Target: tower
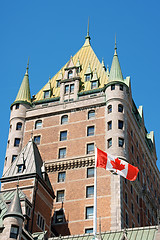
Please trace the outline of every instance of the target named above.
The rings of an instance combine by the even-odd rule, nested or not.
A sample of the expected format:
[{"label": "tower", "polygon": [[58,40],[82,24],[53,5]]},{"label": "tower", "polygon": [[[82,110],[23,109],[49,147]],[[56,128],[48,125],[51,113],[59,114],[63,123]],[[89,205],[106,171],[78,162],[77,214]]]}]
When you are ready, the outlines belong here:
[{"label": "tower", "polygon": [[15,100],[12,104],[10,110],[11,108],[10,121],[9,135],[8,138],[7,147],[5,160],[3,174],[5,173],[5,172],[21,151],[23,142],[24,126],[25,124],[26,110],[30,108],[31,106],[31,100],[29,82],[28,67],[29,69],[29,60],[28,62],[25,74],[19,90],[17,96]]}]

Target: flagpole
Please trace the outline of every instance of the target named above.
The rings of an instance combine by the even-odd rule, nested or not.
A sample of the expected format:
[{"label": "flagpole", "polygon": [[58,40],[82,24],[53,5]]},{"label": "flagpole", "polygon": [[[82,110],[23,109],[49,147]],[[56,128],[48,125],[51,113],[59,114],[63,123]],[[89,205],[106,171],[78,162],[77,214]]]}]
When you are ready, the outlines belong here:
[{"label": "flagpole", "polygon": [[93,223],[93,231],[94,239],[96,239],[97,231],[97,167],[96,169],[97,161],[97,147],[95,147],[95,161],[94,176],[94,208]]}]

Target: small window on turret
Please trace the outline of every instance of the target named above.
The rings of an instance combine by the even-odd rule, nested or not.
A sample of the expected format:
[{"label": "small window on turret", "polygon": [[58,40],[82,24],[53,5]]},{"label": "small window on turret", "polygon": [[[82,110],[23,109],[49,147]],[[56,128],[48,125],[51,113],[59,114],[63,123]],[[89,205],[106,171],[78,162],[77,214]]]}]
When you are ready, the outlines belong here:
[{"label": "small window on turret", "polygon": [[42,120],[37,120],[35,124],[35,129],[40,129],[42,126]]},{"label": "small window on turret", "polygon": [[19,103],[15,105],[15,109],[19,109]]},{"label": "small window on turret", "polygon": [[68,77],[70,80],[73,76],[73,72],[70,70],[68,73]]},{"label": "small window on turret", "polygon": [[40,140],[41,136],[34,136],[34,141],[38,146],[40,144]]},{"label": "small window on turret", "polygon": [[111,86],[111,90],[115,90],[115,84],[112,84]]},{"label": "small window on turret", "polygon": [[15,138],[14,145],[15,147],[19,147],[20,143],[20,138]]},{"label": "small window on turret", "polygon": [[120,83],[119,88],[122,92],[123,90],[123,85],[121,84]]},{"label": "small window on turret", "polygon": [[19,231],[19,227],[15,225],[11,225],[10,236],[10,238],[15,239],[17,239]]},{"label": "small window on turret", "polygon": [[17,173],[22,173],[24,169],[24,165],[22,164],[17,166],[18,168]]},{"label": "small window on turret", "polygon": [[12,155],[12,162],[14,162],[15,158],[16,160],[17,155]]},{"label": "small window on turret", "polygon": [[16,126],[16,130],[21,130],[22,126],[22,123],[20,122],[18,122]]}]

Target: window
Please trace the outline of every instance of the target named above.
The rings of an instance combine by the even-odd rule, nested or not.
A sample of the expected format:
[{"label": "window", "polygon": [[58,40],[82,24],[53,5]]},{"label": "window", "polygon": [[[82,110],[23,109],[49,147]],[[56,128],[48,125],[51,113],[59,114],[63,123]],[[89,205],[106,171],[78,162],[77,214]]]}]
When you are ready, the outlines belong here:
[{"label": "window", "polygon": [[135,204],[131,203],[131,209],[133,215],[134,213],[134,205]]},{"label": "window", "polygon": [[41,136],[34,136],[34,141],[38,146],[40,144],[40,140]]},{"label": "window", "polygon": [[63,124],[67,124],[68,122],[68,117],[69,116],[65,115],[61,117],[61,122],[62,126]]},{"label": "window", "polygon": [[9,148],[10,140],[8,140],[7,144],[7,148]]},{"label": "window", "polygon": [[50,98],[50,91],[48,90],[49,91],[44,91],[44,99]]},{"label": "window", "polygon": [[27,216],[29,216],[30,218],[31,214],[31,208],[28,206],[26,206],[26,212]]},{"label": "window", "polygon": [[137,149],[139,146],[139,144],[137,140],[136,143]]},{"label": "window", "polygon": [[93,81],[92,83],[91,81],[91,89],[94,89],[98,87],[97,84],[98,86],[97,81]]},{"label": "window", "polygon": [[139,165],[139,157],[137,155],[137,162]]},{"label": "window", "polygon": [[133,137],[133,131],[131,129],[131,137]]},{"label": "window", "polygon": [[131,194],[133,194],[133,188],[131,184]]},{"label": "window", "polygon": [[12,125],[10,125],[10,132],[12,129]]},{"label": "window", "polygon": [[38,213],[37,220],[37,224],[44,232],[45,228],[45,222],[43,217]]},{"label": "window", "polygon": [[86,219],[93,219],[93,206],[91,207],[86,207]]},{"label": "window", "polygon": [[58,210],[60,211],[55,211],[55,223],[60,223],[64,222],[64,213],[62,209]]},{"label": "window", "polygon": [[73,77],[73,72],[70,70],[68,73],[68,77],[69,79]]},{"label": "window", "polygon": [[64,190],[59,190],[61,191],[57,191],[56,203],[57,202],[63,202],[64,200]]},{"label": "window", "polygon": [[40,129],[42,126],[42,120],[37,120],[35,123],[35,129]]},{"label": "window", "polygon": [[119,88],[122,92],[123,90],[123,85],[121,84],[120,83]]},{"label": "window", "polygon": [[19,104],[18,102],[15,106],[15,109],[19,109]]},{"label": "window", "polygon": [[125,203],[128,204],[128,196],[126,192],[125,193]]},{"label": "window", "polygon": [[91,126],[87,127],[87,136],[93,136],[94,134],[94,126]]},{"label": "window", "polygon": [[11,224],[10,237],[10,238],[15,239],[17,239],[18,238],[19,228],[18,226],[12,225]]},{"label": "window", "polygon": [[90,168],[88,168],[87,171],[87,178],[95,177],[94,176],[94,168],[92,167]]},{"label": "window", "polygon": [[108,108],[108,113],[111,113],[112,111],[112,105],[109,105]]},{"label": "window", "polygon": [[65,94],[68,94],[69,92],[69,85],[65,85]]},{"label": "window", "polygon": [[17,155],[12,155],[12,162],[14,162],[15,158],[16,160]]},{"label": "window", "polygon": [[85,81],[90,81],[91,77],[91,74],[86,74],[85,77]]},{"label": "window", "polygon": [[111,86],[111,90],[115,90],[115,84],[112,84]]},{"label": "window", "polygon": [[129,223],[129,217],[127,211],[126,213],[126,223],[127,227]]},{"label": "window", "polygon": [[108,148],[110,148],[112,145],[112,138],[111,138],[107,140],[108,144]]},{"label": "window", "polygon": [[87,228],[89,229],[85,229],[85,233],[90,234],[88,233],[93,233],[93,228]]},{"label": "window", "polygon": [[60,149],[59,150],[59,160],[61,158],[65,158],[66,156],[66,148],[62,148]]},{"label": "window", "polygon": [[123,121],[119,120],[118,121],[118,129],[123,129]]},{"label": "window", "polygon": [[64,141],[67,140],[67,131],[64,131],[60,132],[60,141]]},{"label": "window", "polygon": [[112,128],[112,121],[109,121],[108,124],[108,130],[111,130]]},{"label": "window", "polygon": [[71,84],[70,87],[70,92],[73,93],[74,91],[74,84]]},{"label": "window", "polygon": [[139,225],[140,222],[140,216],[138,212],[137,217],[137,221]]},{"label": "window", "polygon": [[123,105],[122,104],[118,104],[118,112],[123,112]]},{"label": "window", "polygon": [[15,147],[19,147],[20,143],[20,138],[15,138],[14,145]]},{"label": "window", "polygon": [[58,182],[64,182],[65,181],[66,173],[67,172],[59,172],[58,175]]},{"label": "window", "polygon": [[137,177],[138,177],[138,181],[140,181],[140,176],[139,171]]},{"label": "window", "polygon": [[16,130],[21,130],[22,126],[22,123],[20,122],[18,122],[16,126]]},{"label": "window", "polygon": [[118,145],[119,147],[123,147],[124,145],[124,139],[123,138],[119,138],[118,141]]},{"label": "window", "polygon": [[132,154],[134,154],[134,148],[132,144],[131,149]]},{"label": "window", "polygon": [[95,111],[94,110],[90,110],[88,113],[88,119],[92,119],[95,118]]},{"label": "window", "polygon": [[86,198],[92,198],[94,195],[94,186],[87,186],[86,191]]},{"label": "window", "polygon": [[60,87],[60,80],[55,81],[57,82],[56,87]]},{"label": "window", "polygon": [[87,154],[90,154],[94,153],[94,143],[89,143],[91,144],[87,144]]},{"label": "window", "polygon": [[139,198],[137,194],[136,197],[137,204],[139,204]]},{"label": "window", "polygon": [[24,169],[24,165],[22,163],[21,165],[17,165],[18,168],[17,173],[22,173]]}]

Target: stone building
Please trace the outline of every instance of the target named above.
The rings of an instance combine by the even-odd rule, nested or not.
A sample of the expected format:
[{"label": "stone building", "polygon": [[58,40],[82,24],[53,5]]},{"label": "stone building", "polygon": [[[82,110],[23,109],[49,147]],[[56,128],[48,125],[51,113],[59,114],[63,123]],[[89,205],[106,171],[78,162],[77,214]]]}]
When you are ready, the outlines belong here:
[{"label": "stone building", "polygon": [[137,178],[133,183],[102,169],[97,169],[97,196],[98,208],[97,215],[101,220],[101,231],[118,230],[123,228],[148,226],[157,224],[157,210],[160,202],[159,179],[159,171],[156,164],[157,159],[153,132],[148,133],[145,126],[142,106],[137,108],[132,97],[130,76],[124,79],[118,58],[116,42],[111,68],[105,66],[104,61],[99,61],[91,46],[89,32],[88,30],[84,45],[80,49],[46,84],[38,93],[31,98],[30,94],[28,66],[17,96],[11,107],[10,126],[3,175],[1,179],[1,193],[13,191],[18,183],[20,189],[26,197],[28,204],[24,207],[25,211],[29,206],[30,216],[24,220],[28,231],[32,233],[46,230],[50,236],[59,235],[75,235],[93,232],[93,203],[94,181],[94,149],[95,145],[102,150],[118,157],[138,167],[140,171]]}]

